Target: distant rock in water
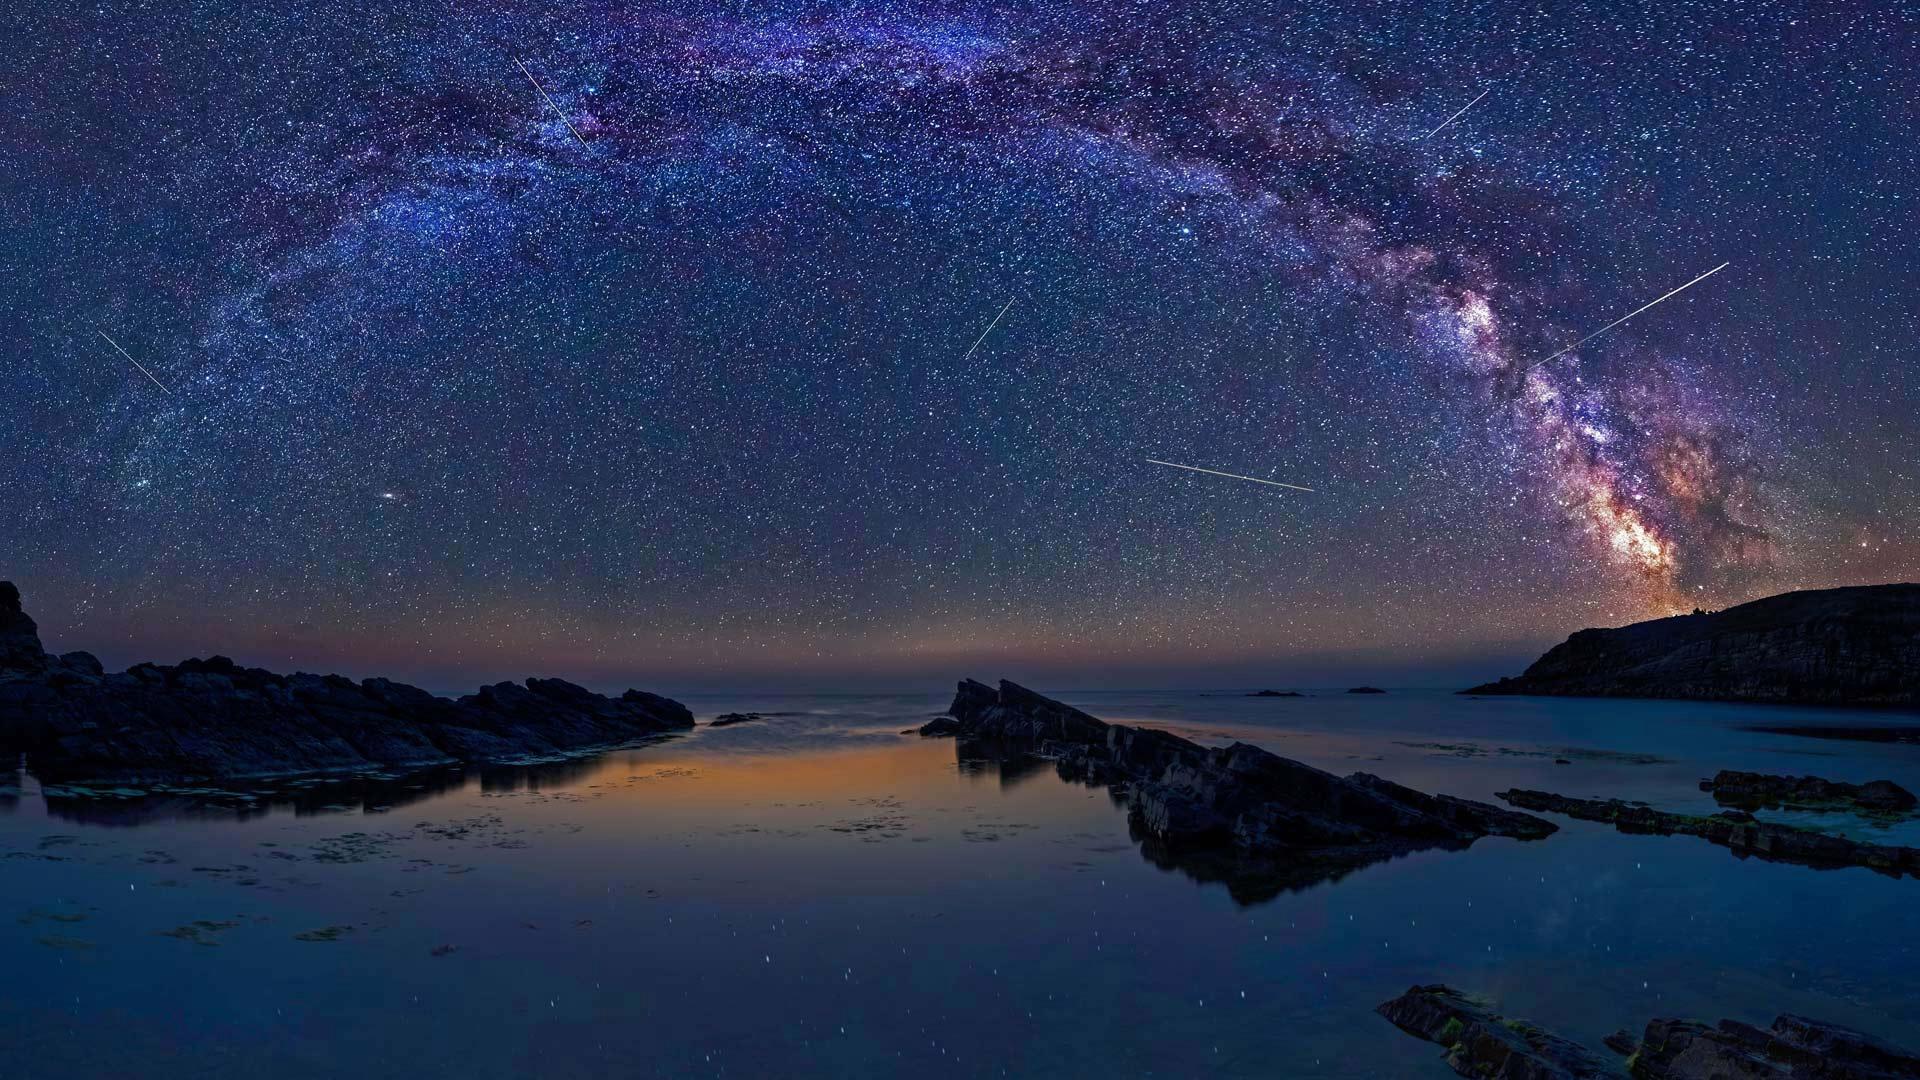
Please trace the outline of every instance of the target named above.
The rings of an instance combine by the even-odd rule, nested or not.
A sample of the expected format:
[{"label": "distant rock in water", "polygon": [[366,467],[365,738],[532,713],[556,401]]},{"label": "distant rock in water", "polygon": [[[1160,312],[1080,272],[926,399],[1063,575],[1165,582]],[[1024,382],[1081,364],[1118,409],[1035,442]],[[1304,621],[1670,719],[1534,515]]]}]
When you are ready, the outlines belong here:
[{"label": "distant rock in water", "polygon": [[623,743],[693,726],[693,715],[678,702],[634,689],[612,699],[555,678],[498,683],[452,701],[381,677],[355,681],[337,675],[279,674],[216,657],[168,666],[147,663],[110,675],[86,652],[48,658],[12,584],[0,582],[0,753],[26,756],[31,770],[44,779],[155,783],[194,779],[285,775],[545,757]]},{"label": "distant rock in water", "polygon": [[1368,686],[1361,686],[1348,689],[1345,693],[1352,694],[1384,694],[1388,691],[1379,688]]},{"label": "distant rock in water", "polygon": [[1615,1070],[1586,1048],[1524,1022],[1505,1018],[1492,1011],[1488,1003],[1441,984],[1414,986],[1401,996],[1380,1005],[1374,1010],[1407,1033],[1445,1047],[1445,1061],[1458,1075],[1489,1080],[1578,1080],[1615,1075]]},{"label": "distant rock in water", "polygon": [[1786,593],[1720,611],[1653,620],[1614,629],[1582,629],[1548,652],[1518,677],[1474,687],[1461,693],[1644,697],[1784,703],[1896,706],[1920,705],[1920,584],[1893,584]]},{"label": "distant rock in water", "polygon": [[1270,689],[1265,689],[1247,694],[1248,697],[1265,698],[1297,698],[1305,696],[1299,692],[1289,691],[1282,692]]},{"label": "distant rock in water", "polygon": [[1428,795],[1361,772],[1342,778],[1242,743],[1213,750],[1163,731],[1109,723],[1004,680],[997,689],[969,679],[961,683],[949,711],[966,756],[1033,756],[1052,760],[1063,779],[1108,786],[1124,803],[1150,858],[1207,880],[1227,880],[1242,898],[1264,899],[1282,890],[1336,877],[1356,867],[1424,848],[1462,848],[1489,834],[1532,840],[1552,834],[1556,827],[1538,818],[1446,795]]},{"label": "distant rock in water", "polygon": [[1747,809],[1783,807],[1817,810],[1862,810],[1885,813],[1912,810],[1920,803],[1912,792],[1890,781],[1880,780],[1857,784],[1831,781],[1815,776],[1779,776],[1722,769],[1713,779],[1700,782],[1701,790],[1712,792],[1717,802]]},{"label": "distant rock in water", "polygon": [[764,719],[763,714],[755,713],[727,713],[718,716],[707,725],[711,727],[724,727]]},{"label": "distant rock in water", "polygon": [[1730,849],[1737,855],[1817,867],[1861,866],[1892,876],[1920,876],[1920,848],[1873,844],[1775,822],[1760,821],[1744,810],[1728,810],[1706,817],[1659,811],[1643,804],[1613,799],[1582,799],[1533,790],[1515,789],[1496,793],[1504,801],[1527,810],[1563,813],[1580,819],[1614,824],[1620,832],[1665,835],[1692,835]]}]

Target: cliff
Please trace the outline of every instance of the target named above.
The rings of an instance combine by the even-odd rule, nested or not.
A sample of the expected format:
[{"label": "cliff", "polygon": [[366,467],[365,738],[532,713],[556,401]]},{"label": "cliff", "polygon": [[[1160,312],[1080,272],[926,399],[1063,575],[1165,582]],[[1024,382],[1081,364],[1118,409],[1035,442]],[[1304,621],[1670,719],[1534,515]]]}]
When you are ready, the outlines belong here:
[{"label": "cliff", "polygon": [[1782,703],[1881,706],[1920,706],[1920,584],[1894,584],[1784,593],[1717,612],[1653,620],[1613,629],[1582,629],[1541,657],[1520,676],[1476,687],[1462,693],[1645,697]]}]

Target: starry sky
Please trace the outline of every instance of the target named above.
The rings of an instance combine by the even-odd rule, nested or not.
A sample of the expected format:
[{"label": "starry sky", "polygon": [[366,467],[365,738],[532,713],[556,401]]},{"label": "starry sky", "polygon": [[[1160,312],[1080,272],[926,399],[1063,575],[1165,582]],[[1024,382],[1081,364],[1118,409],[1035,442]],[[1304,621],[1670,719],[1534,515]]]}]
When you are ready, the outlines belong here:
[{"label": "starry sky", "polygon": [[[18,581],[52,648],[94,650],[112,665],[220,651],[255,664],[397,674],[444,686],[535,672],[660,688],[759,680],[875,684],[1005,673],[1051,685],[1499,674],[1575,629],[1737,602],[1784,589],[1920,578],[1920,380],[1914,356],[1920,229],[1920,10],[1906,4],[1136,3],[355,3],[24,4],[2,17],[10,83],[0,114],[0,492],[0,576]],[[1723,262],[1726,269],[1564,356],[1541,359]],[[1300,485],[1307,493],[1157,466],[1148,457]]]}]

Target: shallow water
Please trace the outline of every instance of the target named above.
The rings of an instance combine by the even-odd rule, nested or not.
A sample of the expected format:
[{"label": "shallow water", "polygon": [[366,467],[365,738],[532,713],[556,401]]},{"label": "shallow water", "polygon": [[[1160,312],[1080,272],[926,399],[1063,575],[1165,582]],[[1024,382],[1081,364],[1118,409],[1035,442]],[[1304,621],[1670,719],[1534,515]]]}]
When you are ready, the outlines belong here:
[{"label": "shallow water", "polygon": [[[944,708],[947,695],[688,698],[702,720],[733,709],[795,713],[560,765],[297,787],[252,799],[208,793],[101,799],[43,792],[30,775],[0,801],[0,938],[0,1041],[12,1076],[390,1076],[819,1075],[1450,1076],[1435,1047],[1399,1033],[1371,1010],[1415,982],[1444,981],[1497,998],[1501,1009],[1588,1044],[1659,1015],[1763,1022],[1788,1011],[1845,1023],[1920,1049],[1920,996],[1912,993],[1920,881],[1744,860],[1695,838],[1634,836],[1566,818],[1548,841],[1483,840],[1466,851],[1417,853],[1255,904],[1147,861],[1106,792],[1060,781],[1049,768],[957,761],[955,743],[898,735]],[[1512,785],[1702,812],[1715,806],[1696,781],[1723,767],[1920,785],[1920,746],[1852,743],[1740,731],[1747,724],[1860,722],[1859,713],[1677,703],[1463,698],[1435,691],[1268,699],[1172,692],[1058,694],[1104,719],[1164,726],[1209,744],[1241,739],[1336,772],[1369,771],[1421,789],[1483,799]],[[1884,842],[1920,843],[1920,824],[1801,813],[1792,819]]]}]

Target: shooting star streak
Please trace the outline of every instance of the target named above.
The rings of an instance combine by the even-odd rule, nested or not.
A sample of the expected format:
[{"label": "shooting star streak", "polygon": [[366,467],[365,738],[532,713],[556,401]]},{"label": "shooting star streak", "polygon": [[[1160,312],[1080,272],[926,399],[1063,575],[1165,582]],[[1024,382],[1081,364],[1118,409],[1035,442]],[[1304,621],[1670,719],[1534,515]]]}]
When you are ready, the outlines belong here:
[{"label": "shooting star streak", "polygon": [[1014,299],[1009,299],[994,319],[976,340],[962,359],[963,363],[971,358],[985,339],[999,323],[1014,302]]},{"label": "shooting star streak", "polygon": [[523,63],[516,57],[515,62],[547,103],[560,118],[583,148],[590,149],[586,141],[575,128],[565,113],[559,107]]},{"label": "shooting star streak", "polygon": [[1674,296],[1729,266],[1730,262],[1723,263],[1653,301],[1635,310],[1553,354],[1528,366],[1522,371],[1529,371],[1573,351],[1586,343],[1629,320],[1639,314]]},{"label": "shooting star streak", "polygon": [[1433,136],[1452,123],[1476,104],[1490,92],[1490,87],[1471,101],[1431,131],[1414,141],[1422,141]]},{"label": "shooting star streak", "polygon": [[108,341],[111,346],[159,387],[162,391],[171,395],[171,391],[155,377],[152,373],[129,354],[113,339],[102,330],[98,331],[101,337]]},{"label": "shooting star streak", "polygon": [[1153,459],[1143,459],[1150,463],[1213,475],[1258,483],[1305,492],[1314,492],[1314,489],[1292,484],[1261,479],[1235,474]]}]

